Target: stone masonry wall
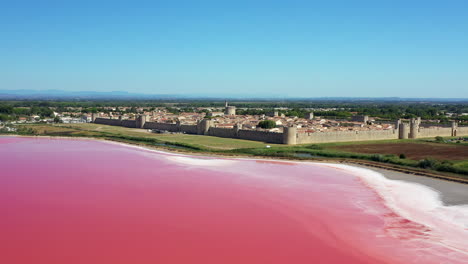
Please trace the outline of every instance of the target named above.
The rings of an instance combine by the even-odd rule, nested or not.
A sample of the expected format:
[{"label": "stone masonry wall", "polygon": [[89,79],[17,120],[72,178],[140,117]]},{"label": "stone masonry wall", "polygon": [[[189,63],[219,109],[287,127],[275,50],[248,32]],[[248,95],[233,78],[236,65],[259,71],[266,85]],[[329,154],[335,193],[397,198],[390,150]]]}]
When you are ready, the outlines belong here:
[{"label": "stone masonry wall", "polygon": [[[328,132],[306,133],[296,134],[296,144],[308,144],[334,142],[359,141],[375,140],[398,139],[398,130],[371,130],[369,131],[338,131]],[[235,138],[273,143],[282,144],[284,143],[283,133],[279,133],[264,131],[242,130],[223,128],[209,127],[208,131],[208,135],[229,138]],[[185,125],[149,122],[145,122],[144,129],[155,129],[164,130],[172,132],[183,132],[189,134],[198,134],[197,125]],[[416,137],[420,138],[440,136],[452,136],[452,127],[424,127],[420,126]],[[136,128],[136,120],[124,120],[101,118],[96,118],[94,123],[99,124]],[[468,127],[458,127],[456,136],[468,136]]]},{"label": "stone masonry wall", "polygon": [[297,144],[317,143],[338,142],[355,141],[378,140],[394,139],[398,139],[398,130],[371,130],[369,131],[338,131],[328,132],[306,133],[297,135]]},{"label": "stone masonry wall", "polygon": [[197,126],[195,125],[180,125],[180,131],[183,132],[184,132],[188,134],[197,134]]},{"label": "stone masonry wall", "polygon": [[152,122],[147,122],[144,124],[144,128],[147,129],[152,129],[165,130],[171,132],[178,132],[179,130],[177,124],[162,123]]},{"label": "stone masonry wall", "polygon": [[237,138],[237,134],[235,130],[233,129],[226,128],[222,128],[210,127],[208,131],[208,135],[213,136],[228,138]]},{"label": "stone masonry wall", "polygon": [[238,138],[242,139],[258,141],[266,142],[271,143],[282,144],[283,142],[283,133],[270,132],[266,131],[241,130],[239,130],[238,133]]},{"label": "stone masonry wall", "polygon": [[452,128],[450,127],[433,127],[429,128],[421,127],[419,129],[418,138],[423,138],[441,136],[451,136],[452,134]]}]

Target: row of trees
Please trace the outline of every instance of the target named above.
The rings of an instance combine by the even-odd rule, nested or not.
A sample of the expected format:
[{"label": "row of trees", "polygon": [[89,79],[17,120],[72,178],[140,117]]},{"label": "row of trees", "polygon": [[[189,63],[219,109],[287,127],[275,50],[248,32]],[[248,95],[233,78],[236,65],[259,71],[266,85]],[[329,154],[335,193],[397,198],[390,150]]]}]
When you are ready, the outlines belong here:
[{"label": "row of trees", "polygon": [[[265,114],[281,107],[288,108],[288,110],[279,110],[280,114],[302,117],[312,109],[323,108],[333,108],[337,111],[320,111],[314,110],[315,116],[331,116],[339,118],[345,118],[350,117],[353,113],[378,117],[386,119],[410,118],[419,116],[425,119],[431,119],[448,120],[444,113],[455,113],[455,118],[465,122],[467,118],[460,115],[463,113],[468,113],[468,103],[439,103],[427,102],[429,103],[370,101],[363,102],[359,101],[354,102],[346,101],[264,101],[241,101],[233,102],[230,104],[238,107],[237,113],[241,115],[258,115]],[[162,101],[157,100],[121,101],[116,100],[98,101],[6,101],[0,102],[0,114],[11,116],[23,116],[38,115],[44,117],[51,117],[53,108],[58,112],[72,111],[69,108],[76,108],[80,107],[84,113],[102,112],[110,112],[104,107],[114,107],[118,109],[116,112],[137,113],[137,108],[142,107],[150,110],[159,107],[165,107],[171,113],[192,112],[198,107],[224,107],[224,101],[212,101],[208,100],[184,100],[174,101],[170,100]],[[127,107],[125,110],[119,108]]]},{"label": "row of trees", "polygon": [[15,117],[22,116],[26,116],[37,115],[41,117],[42,118],[52,117],[54,116],[53,111],[49,107],[33,106],[29,108],[22,108],[14,107],[10,105],[2,104],[0,104],[0,120],[13,120],[17,118]]}]

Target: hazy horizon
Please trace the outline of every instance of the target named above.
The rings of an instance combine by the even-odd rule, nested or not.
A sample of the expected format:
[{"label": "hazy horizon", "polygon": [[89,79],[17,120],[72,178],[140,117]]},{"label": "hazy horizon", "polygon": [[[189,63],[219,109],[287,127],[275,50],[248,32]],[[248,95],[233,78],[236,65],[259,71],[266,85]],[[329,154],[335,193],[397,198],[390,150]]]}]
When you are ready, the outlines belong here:
[{"label": "hazy horizon", "polygon": [[392,97],[373,97],[341,96],[334,97],[326,96],[319,97],[307,96],[297,97],[284,95],[244,93],[245,94],[203,94],[199,93],[187,94],[169,94],[147,93],[139,93],[124,91],[76,91],[54,90],[44,90],[22,89],[20,90],[0,90],[0,100],[57,100],[81,99],[92,100],[107,100],[111,99],[120,100],[179,100],[183,101],[188,100],[214,100],[219,101],[230,100],[235,101],[244,100],[253,101],[257,100],[266,101],[299,101],[303,100],[308,101],[374,101],[392,102],[393,101],[412,102],[467,102],[468,98],[458,97],[400,97],[396,96]]}]

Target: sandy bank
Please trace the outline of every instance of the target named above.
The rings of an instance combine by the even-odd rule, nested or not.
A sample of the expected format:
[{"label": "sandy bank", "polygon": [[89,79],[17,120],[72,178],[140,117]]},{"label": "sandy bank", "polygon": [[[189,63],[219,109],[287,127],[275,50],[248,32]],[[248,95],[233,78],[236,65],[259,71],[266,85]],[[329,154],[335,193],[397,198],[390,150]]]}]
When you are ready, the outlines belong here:
[{"label": "sandy bank", "polygon": [[[403,173],[395,171],[388,170],[375,168],[371,168],[364,166],[360,166],[362,167],[376,171],[384,175],[386,178],[394,180],[400,180],[415,183],[421,184],[429,187],[435,190],[440,193],[443,203],[447,205],[455,205],[468,204],[468,185],[455,182],[447,181],[428,177],[408,174]],[[349,164],[352,166],[358,166],[353,164]]]}]

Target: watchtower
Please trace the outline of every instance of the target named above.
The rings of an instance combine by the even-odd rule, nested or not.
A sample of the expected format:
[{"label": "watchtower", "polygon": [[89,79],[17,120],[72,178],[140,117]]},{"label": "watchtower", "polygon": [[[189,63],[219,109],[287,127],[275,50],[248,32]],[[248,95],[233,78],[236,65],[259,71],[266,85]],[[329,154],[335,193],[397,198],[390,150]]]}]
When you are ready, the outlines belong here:
[{"label": "watchtower", "polygon": [[399,139],[408,139],[409,125],[406,123],[401,123],[399,126]]},{"label": "watchtower", "polygon": [[241,130],[243,126],[242,125],[241,123],[236,123],[233,128],[236,136],[237,138],[239,135],[239,130]]},{"label": "watchtower", "polygon": [[144,126],[147,120],[149,120],[149,116],[145,115],[140,115],[136,117],[136,128],[144,128]]},{"label": "watchtower", "polygon": [[212,120],[204,119],[197,123],[197,134],[202,135],[207,135],[211,126],[212,126]]},{"label": "watchtower", "polygon": [[457,137],[457,133],[458,123],[456,121],[452,121],[451,124],[451,130],[452,128],[451,136],[455,137],[456,135]]},{"label": "watchtower", "polygon": [[225,115],[236,115],[236,107],[234,106],[229,106],[227,101],[225,101]]},{"label": "watchtower", "polygon": [[418,137],[419,131],[419,124],[418,120],[421,120],[419,119],[412,118],[410,121],[410,129],[409,138],[414,139],[416,139]]},{"label": "watchtower", "polygon": [[284,127],[283,132],[283,144],[285,144],[292,145],[297,144],[297,128],[296,126],[292,126],[290,127]]},{"label": "watchtower", "polygon": [[399,120],[396,120],[395,125],[395,130],[399,130],[399,128],[402,122],[401,119],[397,119]]}]

